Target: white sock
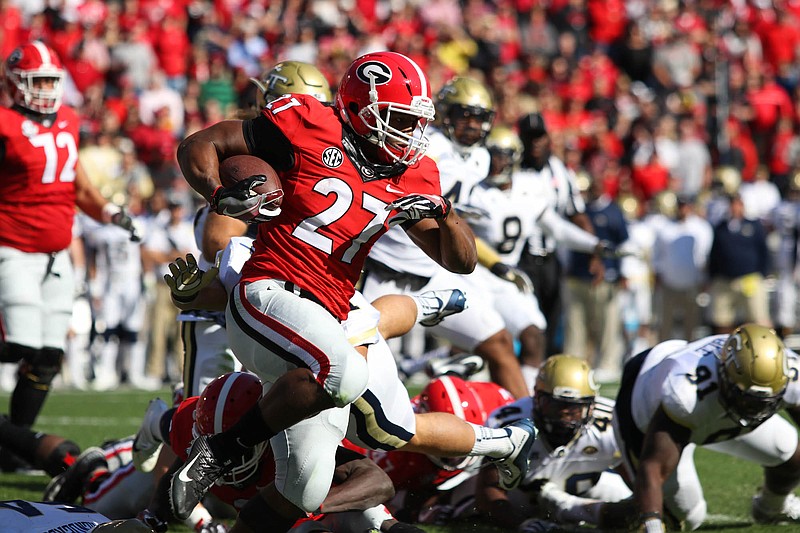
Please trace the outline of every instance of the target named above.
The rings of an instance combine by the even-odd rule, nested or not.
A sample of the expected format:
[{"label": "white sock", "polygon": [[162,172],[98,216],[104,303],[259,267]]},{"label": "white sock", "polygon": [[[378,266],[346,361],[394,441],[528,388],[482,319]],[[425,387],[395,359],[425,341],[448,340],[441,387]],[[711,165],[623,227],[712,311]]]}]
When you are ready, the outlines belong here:
[{"label": "white sock", "polygon": [[[417,312],[416,323],[426,319],[431,318],[431,315],[438,311],[440,306],[440,299],[434,296],[413,295],[415,296],[410,296],[417,306]],[[426,303],[426,299],[430,301],[430,303]]]},{"label": "white sock", "polygon": [[476,437],[475,442],[468,456],[486,456],[494,458],[502,458],[508,456],[513,451],[514,446],[510,439],[510,430],[502,428],[498,429],[491,428],[470,423],[475,433]]}]

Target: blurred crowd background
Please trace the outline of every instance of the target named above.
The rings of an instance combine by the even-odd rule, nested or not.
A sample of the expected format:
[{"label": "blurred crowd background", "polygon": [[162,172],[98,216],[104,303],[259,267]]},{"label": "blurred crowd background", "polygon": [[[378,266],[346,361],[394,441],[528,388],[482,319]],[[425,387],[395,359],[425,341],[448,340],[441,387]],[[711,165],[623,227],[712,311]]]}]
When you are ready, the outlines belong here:
[{"label": "blurred crowd background", "polygon": [[[512,126],[524,114],[538,111],[544,119],[554,152],[580,177],[590,202],[601,196],[620,201],[632,224],[657,210],[661,215],[649,244],[642,245],[636,255],[645,264],[647,290],[655,292],[652,315],[628,312],[636,306],[623,296],[628,282],[623,272],[614,282],[620,290],[618,311],[606,317],[620,324],[614,331],[629,354],[633,337],[647,343],[683,330],[661,331],[660,288],[675,265],[653,265],[658,230],[691,214],[713,225],[735,218],[741,200],[744,218],[759,222],[758,249],[718,252],[747,255],[767,249],[768,259],[756,265],[772,304],[767,315],[747,316],[793,333],[795,302],[782,302],[777,296],[796,287],[797,225],[794,215],[775,218],[780,202],[793,207],[798,189],[800,102],[800,0],[288,0],[280,1],[210,0],[0,0],[0,55],[5,58],[19,43],[41,38],[58,52],[69,74],[65,102],[77,108],[81,117],[81,162],[104,195],[128,206],[145,230],[139,269],[124,272],[132,286],[141,282],[141,294],[147,308],[138,336],[127,340],[137,345],[136,368],[117,369],[117,377],[98,379],[99,348],[88,349],[88,340],[103,330],[100,310],[108,291],[96,271],[98,245],[89,224],[77,224],[76,245],[87,258],[74,334],[65,382],[77,386],[111,387],[121,378],[141,387],[179,379],[181,350],[177,323],[164,316],[168,294],[161,278],[167,262],[195,249],[191,220],[200,201],[181,177],[175,158],[176,144],[192,132],[227,118],[242,116],[254,105],[256,92],[249,78],[258,77],[280,60],[298,60],[316,64],[334,86],[352,60],[365,52],[388,49],[407,54],[422,66],[435,92],[454,75],[482,80],[495,96],[496,125]],[[707,294],[715,277],[730,280],[742,277],[740,272],[724,273],[728,259],[709,261],[714,234],[705,255],[692,248],[690,255],[697,274],[689,301],[700,317],[687,334],[696,337],[717,324]],[[601,341],[590,338],[584,356]],[[745,279],[745,298],[754,291]],[[672,258],[679,247],[661,252]]]}]

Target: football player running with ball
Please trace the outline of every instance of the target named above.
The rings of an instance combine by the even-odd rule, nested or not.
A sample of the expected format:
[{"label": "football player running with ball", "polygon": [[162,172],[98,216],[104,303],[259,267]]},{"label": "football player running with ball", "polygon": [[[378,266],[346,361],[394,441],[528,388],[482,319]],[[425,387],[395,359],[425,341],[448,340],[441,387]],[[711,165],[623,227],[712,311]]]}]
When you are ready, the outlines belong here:
[{"label": "football player running with ball", "polygon": [[[474,235],[440,194],[437,166],[423,155],[428,143],[422,135],[434,112],[429,85],[418,65],[400,53],[382,52],[362,56],[352,63],[343,78],[333,108],[311,96],[290,94],[269,103],[260,116],[248,121],[225,121],[192,135],[179,146],[178,159],[186,179],[221,214],[234,213],[245,221],[261,222],[253,256],[244,267],[241,281],[233,290],[226,313],[231,348],[244,365],[271,386],[258,405],[246,413],[230,430],[194,440],[185,466],[172,477],[171,503],[176,516],[185,517],[214,482],[226,473],[234,458],[269,439],[276,457],[276,482],[261,501],[243,507],[238,519],[250,527],[269,522],[275,531],[286,530],[299,515],[316,510],[327,494],[333,474],[335,451],[347,428],[348,410],[343,408],[359,398],[368,384],[367,362],[348,341],[340,322],[348,316],[350,299],[370,246],[391,225],[401,224],[424,251],[448,270],[467,274],[476,267]],[[226,188],[219,185],[219,161],[237,154],[257,155],[277,170],[285,193],[279,210],[251,189],[264,181],[258,175]],[[533,438],[533,425],[511,428],[517,437],[507,459],[512,462],[526,442]],[[314,415],[325,430],[293,437],[291,426]]]},{"label": "football player running with ball", "polygon": [[67,249],[72,239],[72,227],[76,206],[97,221],[116,224],[129,231],[132,239],[138,240],[132,221],[119,207],[107,201],[90,183],[78,159],[79,119],[74,110],[62,104],[65,72],[56,53],[42,42],[34,41],[25,44],[13,51],[3,64],[2,81],[3,91],[13,102],[12,107],[0,107],[0,234],[0,313],[4,337],[0,343],[0,362],[19,363],[18,382],[11,397],[9,415],[14,424],[29,427],[34,423],[46,398],[51,383],[61,367],[73,303],[74,283],[72,267]]}]

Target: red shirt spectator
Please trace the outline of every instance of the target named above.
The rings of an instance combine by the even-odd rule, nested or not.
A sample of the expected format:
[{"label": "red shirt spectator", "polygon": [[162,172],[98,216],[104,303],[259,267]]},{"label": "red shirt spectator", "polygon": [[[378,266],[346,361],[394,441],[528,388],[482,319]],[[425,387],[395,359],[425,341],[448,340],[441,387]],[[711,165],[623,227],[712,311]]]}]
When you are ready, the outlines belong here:
[{"label": "red shirt spectator", "polygon": [[670,175],[668,169],[662,165],[658,159],[657,155],[653,154],[647,164],[643,166],[634,166],[632,170],[632,181],[633,191],[635,195],[645,201],[649,200],[658,193],[666,189],[668,184]]},{"label": "red shirt spectator", "polygon": [[188,59],[191,53],[191,44],[186,33],[186,21],[184,17],[180,18],[168,15],[164,20],[155,40],[155,50],[162,70],[170,78],[185,76],[188,70]]},{"label": "red shirt spectator", "polygon": [[607,47],[624,35],[627,23],[625,3],[621,0],[589,0],[587,6],[591,25],[590,36],[593,41]]},{"label": "red shirt spectator", "polygon": [[776,125],[779,118],[793,116],[792,102],[785,90],[775,82],[773,78],[765,73],[763,84],[759,87],[748,90],[747,95],[747,99],[754,112],[753,125],[756,131],[761,132],[766,132],[772,129]]},{"label": "red shirt spectator", "polygon": [[8,57],[12,51],[23,43],[22,36],[22,18],[19,9],[7,0],[2,0],[0,3],[0,56],[3,60]]}]

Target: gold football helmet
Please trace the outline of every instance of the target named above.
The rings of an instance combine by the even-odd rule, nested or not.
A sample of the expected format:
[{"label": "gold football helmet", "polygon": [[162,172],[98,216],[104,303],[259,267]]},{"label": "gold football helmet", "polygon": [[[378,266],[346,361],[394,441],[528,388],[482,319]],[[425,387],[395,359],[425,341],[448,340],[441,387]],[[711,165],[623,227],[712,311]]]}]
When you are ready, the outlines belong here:
[{"label": "gold football helmet", "polygon": [[788,364],[783,343],[774,330],[754,324],[746,324],[737,328],[729,337],[723,346],[719,355],[719,372],[720,394],[729,415],[742,426],[756,426],[774,414],[780,406],[788,381]]},{"label": "gold football helmet", "polygon": [[577,437],[582,429],[591,419],[598,387],[594,382],[592,369],[585,360],[571,355],[560,354],[549,357],[540,368],[534,387],[534,395],[533,420],[546,441],[553,449],[567,445]]},{"label": "gold football helmet", "polygon": [[622,194],[617,198],[617,202],[626,220],[630,222],[638,219],[640,211],[640,203],[637,197],[628,193]]},{"label": "gold football helmet", "polygon": [[250,79],[259,89],[267,104],[285,94],[305,94],[313,96],[323,102],[332,102],[332,95],[329,82],[317,67],[308,63],[297,61],[284,61],[277,64],[270,70],[262,75],[260,80],[254,78]]},{"label": "gold football helmet", "polygon": [[514,131],[507,127],[503,126],[497,126],[491,130],[486,138],[485,145],[491,156],[491,167],[487,181],[498,188],[511,183],[511,174],[522,159],[523,146],[519,137]]},{"label": "gold football helmet", "polygon": [[731,166],[720,166],[715,170],[712,182],[712,186],[719,189],[726,194],[731,195],[736,194],[742,181],[741,171]]},{"label": "gold football helmet", "polygon": [[[436,116],[440,119],[443,132],[453,141],[464,147],[469,147],[483,140],[490,131],[495,113],[494,102],[488,89],[479,81],[464,77],[455,77],[446,83],[437,95],[436,104]],[[473,126],[470,120],[474,118],[478,120],[478,126]]]},{"label": "gold football helmet", "polygon": [[674,218],[677,214],[677,195],[671,191],[661,191],[653,197],[652,201],[653,203],[653,211],[670,218]]}]

